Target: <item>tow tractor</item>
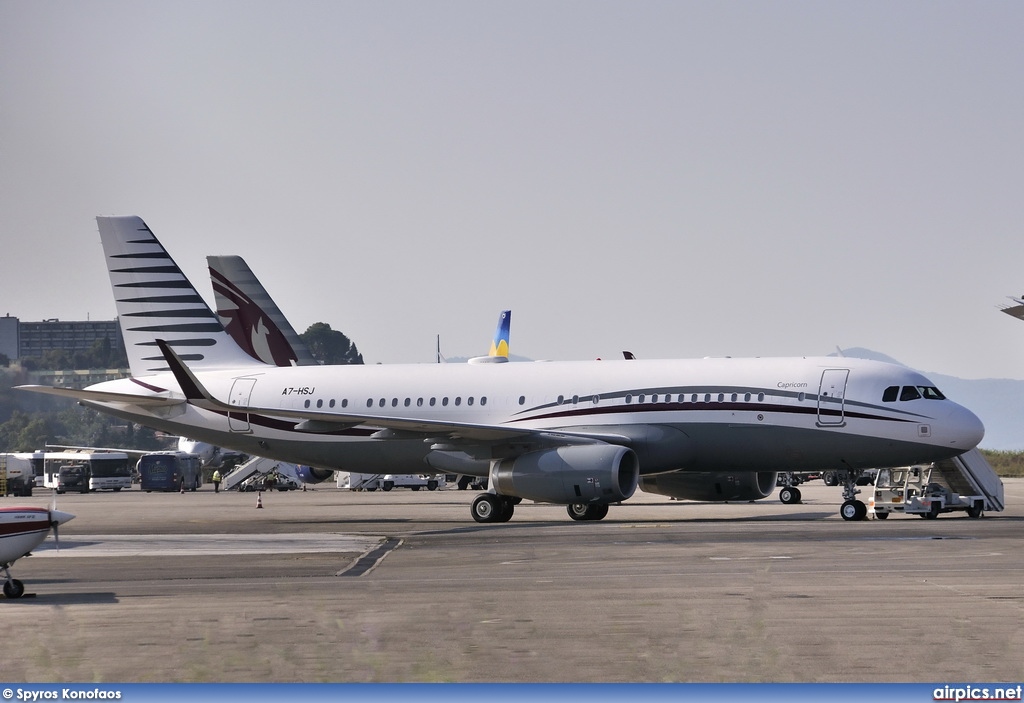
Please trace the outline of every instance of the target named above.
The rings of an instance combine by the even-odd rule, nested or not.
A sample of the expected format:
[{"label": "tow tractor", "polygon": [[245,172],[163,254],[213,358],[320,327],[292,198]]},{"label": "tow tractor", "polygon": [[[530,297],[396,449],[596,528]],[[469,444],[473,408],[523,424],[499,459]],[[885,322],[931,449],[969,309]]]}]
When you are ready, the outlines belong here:
[{"label": "tow tractor", "polygon": [[868,513],[873,513],[876,518],[885,519],[894,512],[919,515],[924,518],[933,519],[946,512],[965,511],[970,518],[979,518],[984,514],[985,495],[962,495],[933,479],[934,465],[907,467],[880,469],[876,477],[873,495],[869,500]]}]

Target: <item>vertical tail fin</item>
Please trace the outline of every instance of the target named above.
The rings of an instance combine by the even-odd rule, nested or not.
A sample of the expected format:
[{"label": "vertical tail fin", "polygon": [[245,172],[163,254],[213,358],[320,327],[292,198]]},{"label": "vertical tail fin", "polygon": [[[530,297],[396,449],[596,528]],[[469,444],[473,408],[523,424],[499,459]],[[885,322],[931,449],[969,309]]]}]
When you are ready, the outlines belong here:
[{"label": "vertical tail fin", "polygon": [[217,313],[226,331],[244,351],[257,360],[278,366],[313,365],[317,363],[303,342],[245,261],[240,256],[207,256]]},{"label": "vertical tail fin", "polygon": [[487,363],[499,363],[508,362],[511,316],[511,310],[505,310],[500,313],[498,323],[488,356],[469,358],[468,363],[472,364]]},{"label": "vertical tail fin", "polygon": [[244,353],[227,334],[212,311],[141,218],[134,216],[121,217],[96,217],[132,375],[141,376],[168,370],[168,366],[156,343],[157,338],[163,339],[196,369],[255,365],[255,361]]},{"label": "vertical tail fin", "polygon": [[488,356],[495,357],[503,357],[507,358],[509,354],[510,336],[511,310],[505,310],[500,313],[498,323]]}]

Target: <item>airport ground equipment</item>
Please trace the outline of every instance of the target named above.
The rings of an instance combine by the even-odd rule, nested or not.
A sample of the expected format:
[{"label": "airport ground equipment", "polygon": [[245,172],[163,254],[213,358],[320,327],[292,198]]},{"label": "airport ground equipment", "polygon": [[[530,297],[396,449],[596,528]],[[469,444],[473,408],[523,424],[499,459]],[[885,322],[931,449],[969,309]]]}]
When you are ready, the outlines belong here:
[{"label": "airport ground equipment", "polygon": [[281,462],[271,459],[256,456],[241,464],[225,475],[221,487],[225,490],[240,488],[242,483],[248,480],[270,474],[276,470]]},{"label": "airport ground equipment", "polygon": [[389,491],[395,488],[409,488],[414,491],[418,491],[422,486],[432,491],[445,487],[445,479],[443,475],[438,476],[421,474],[387,474],[382,477],[380,486],[383,491]]},{"label": "airport ground equipment", "polygon": [[1001,511],[1005,506],[1002,482],[977,449],[958,457],[930,465],[904,467],[879,470],[868,506],[868,513],[885,520],[891,512],[900,512],[933,519],[943,513],[961,511],[973,518],[980,518],[986,510]]},{"label": "airport ground equipment", "polygon": [[22,455],[8,454],[0,454],[0,497],[8,495],[26,497],[31,497],[34,486],[33,468],[29,460]]},{"label": "airport ground equipment", "polygon": [[444,475],[411,474],[376,474],[352,472],[337,472],[337,488],[355,491],[374,491],[378,490],[389,491],[395,488],[409,488],[415,491],[424,487],[431,491],[446,487],[446,481]]}]

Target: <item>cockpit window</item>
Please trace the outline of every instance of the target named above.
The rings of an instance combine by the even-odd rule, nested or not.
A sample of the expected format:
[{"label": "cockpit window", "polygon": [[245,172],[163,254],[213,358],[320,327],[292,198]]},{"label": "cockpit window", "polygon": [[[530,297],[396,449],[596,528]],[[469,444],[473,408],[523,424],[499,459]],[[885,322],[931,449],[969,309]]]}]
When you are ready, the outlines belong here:
[{"label": "cockpit window", "polygon": [[906,386],[902,388],[900,396],[900,401],[906,401],[920,399],[921,395],[915,386]]},{"label": "cockpit window", "polygon": [[885,389],[882,398],[883,402],[907,401],[920,399],[922,398],[932,400],[945,400],[945,397],[938,388],[929,386],[905,386],[901,388],[898,386],[890,386]]}]

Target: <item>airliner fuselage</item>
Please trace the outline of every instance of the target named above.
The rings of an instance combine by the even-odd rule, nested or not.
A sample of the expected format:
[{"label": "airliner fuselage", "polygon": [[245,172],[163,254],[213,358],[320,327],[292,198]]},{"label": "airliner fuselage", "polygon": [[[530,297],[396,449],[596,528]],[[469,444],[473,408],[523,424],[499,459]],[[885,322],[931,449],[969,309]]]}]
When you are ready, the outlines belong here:
[{"label": "airliner fuselage", "polygon": [[[627,444],[638,453],[640,474],[680,470],[705,471],[799,471],[858,468],[940,460],[973,448],[983,436],[982,424],[971,412],[936,393],[915,390],[908,400],[898,400],[904,388],[933,389],[923,375],[899,366],[855,358],[796,358],[549,362],[484,365],[451,364],[258,368],[196,374],[208,391],[239,410],[207,410],[183,404],[151,411],[118,403],[119,414],[154,426],[242,451],[326,468],[370,472],[428,470],[426,459],[438,444],[451,451],[466,448],[480,459],[500,458],[509,445],[532,440],[515,436],[515,430],[545,431]],[[100,384],[88,390],[151,394],[138,384],[125,380]],[[181,392],[172,376],[145,377],[145,387]],[[507,436],[490,436],[488,427],[510,430]],[[890,388],[897,388],[896,400],[882,400]]]}]

